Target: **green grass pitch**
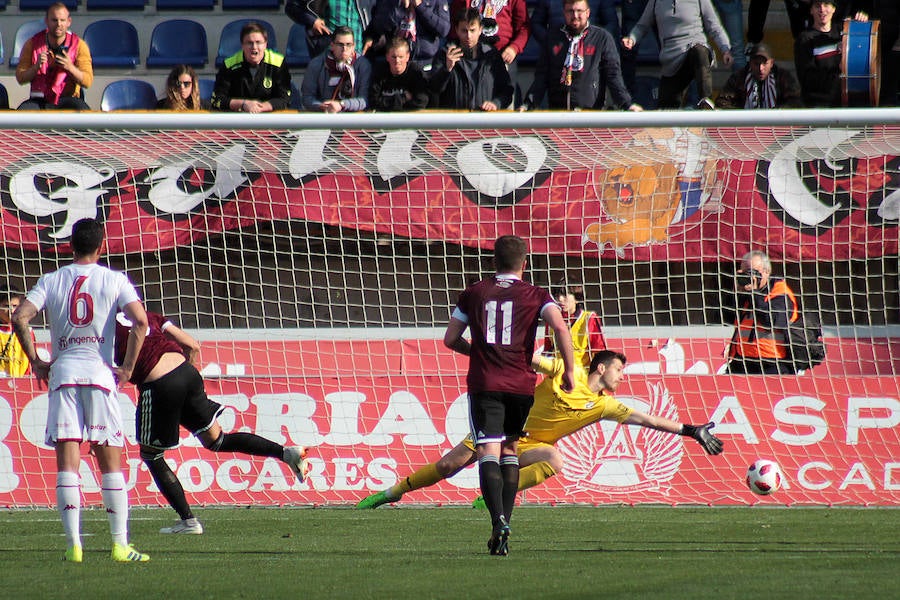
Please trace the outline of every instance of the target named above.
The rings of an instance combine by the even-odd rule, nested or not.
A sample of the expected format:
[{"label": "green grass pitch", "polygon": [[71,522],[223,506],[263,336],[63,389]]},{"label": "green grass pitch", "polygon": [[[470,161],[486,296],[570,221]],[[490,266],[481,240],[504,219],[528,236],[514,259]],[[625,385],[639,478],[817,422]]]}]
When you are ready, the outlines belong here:
[{"label": "green grass pitch", "polygon": [[897,598],[900,587],[900,511],[895,508],[627,507],[527,507],[514,512],[509,557],[489,557],[486,547],[489,529],[487,512],[461,507],[384,508],[366,511],[343,508],[199,508],[196,512],[207,531],[201,536],[169,536],[156,533],[176,518],[170,509],[133,509],[130,536],[138,549],[151,554],[151,563],[115,564],[108,559],[109,539],[105,515],[100,509],[83,512],[85,562],[79,565],[62,562],[66,542],[55,510],[7,510],[0,513],[0,596],[7,598],[64,598],[168,599],[189,598],[391,599],[395,598],[472,600],[481,598],[550,599],[607,598],[723,599],[728,598],[840,599]]}]

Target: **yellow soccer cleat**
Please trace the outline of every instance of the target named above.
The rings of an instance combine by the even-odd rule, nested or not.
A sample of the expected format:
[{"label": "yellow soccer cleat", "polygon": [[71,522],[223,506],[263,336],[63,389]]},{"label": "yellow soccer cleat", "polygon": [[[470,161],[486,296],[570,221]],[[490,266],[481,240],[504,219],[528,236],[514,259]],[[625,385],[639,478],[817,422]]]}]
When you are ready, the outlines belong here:
[{"label": "yellow soccer cleat", "polygon": [[83,562],[83,554],[82,545],[74,544],[67,549],[65,555],[64,560],[68,562],[72,562],[79,563]]},{"label": "yellow soccer cleat", "polygon": [[141,553],[135,550],[131,544],[128,545],[114,544],[112,549],[111,556],[112,559],[117,562],[146,562],[150,560],[149,555]]}]

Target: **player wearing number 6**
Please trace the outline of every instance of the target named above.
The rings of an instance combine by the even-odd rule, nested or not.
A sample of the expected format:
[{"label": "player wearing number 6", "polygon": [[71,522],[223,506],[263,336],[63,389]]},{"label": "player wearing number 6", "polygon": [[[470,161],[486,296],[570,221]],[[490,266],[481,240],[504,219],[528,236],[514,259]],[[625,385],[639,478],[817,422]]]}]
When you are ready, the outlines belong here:
[{"label": "player wearing number 6", "polygon": [[[150,557],[134,550],[128,543],[128,499],[121,463],[124,438],[116,387],[130,378],[147,329],[147,316],[136,291],[126,275],[97,264],[102,252],[104,233],[102,224],[94,219],[82,219],[73,224],[71,238],[74,263],[42,276],[13,314],[12,323],[39,382],[49,384],[46,443],[55,447],[58,468],[56,488],[57,502],[68,544],[65,560],[81,563],[83,558],[80,529],[80,443],[88,441],[101,471],[101,494],[109,520],[112,537],[112,560],[120,562],[147,561]],[[46,309],[52,343],[50,363],[40,360],[29,332],[29,323],[42,309]],[[120,309],[138,326],[133,329],[120,367],[113,367],[116,314]]]},{"label": "player wearing number 6", "polygon": [[[496,239],[494,250],[495,274],[469,287],[461,293],[445,333],[444,344],[452,350],[470,357],[467,379],[471,430],[478,459],[481,490],[492,520],[492,533],[487,545],[492,555],[508,555],[509,523],[516,497],[519,477],[517,443],[534,399],[536,376],[531,364],[538,321],[542,318],[553,330],[564,364],[560,387],[571,392],[574,381],[574,360],[571,336],[558,306],[547,291],[522,281],[527,252],[525,241],[516,236],[508,235]],[[467,328],[470,332],[471,343],[462,337]]]}]

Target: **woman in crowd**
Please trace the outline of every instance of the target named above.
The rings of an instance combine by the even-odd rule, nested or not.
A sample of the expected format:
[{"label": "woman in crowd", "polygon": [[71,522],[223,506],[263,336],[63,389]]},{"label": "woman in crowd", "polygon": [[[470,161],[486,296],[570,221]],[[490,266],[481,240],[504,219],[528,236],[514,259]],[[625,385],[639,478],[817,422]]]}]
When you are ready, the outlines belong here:
[{"label": "woman in crowd", "polygon": [[197,74],[191,66],[185,65],[178,65],[171,70],[166,81],[165,97],[158,101],[157,108],[181,112],[194,111],[208,111],[211,107],[209,101],[201,99]]}]

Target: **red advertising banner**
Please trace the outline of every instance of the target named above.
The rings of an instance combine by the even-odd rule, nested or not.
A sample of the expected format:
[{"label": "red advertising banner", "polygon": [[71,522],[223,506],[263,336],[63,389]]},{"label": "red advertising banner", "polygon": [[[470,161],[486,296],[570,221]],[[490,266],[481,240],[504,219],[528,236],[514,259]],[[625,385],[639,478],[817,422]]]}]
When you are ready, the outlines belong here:
[{"label": "red advertising banner", "polygon": [[[732,504],[736,503],[900,505],[900,398],[895,377],[794,376],[739,377],[698,373],[704,360],[692,355],[694,344],[668,340],[688,351],[680,373],[667,372],[666,361],[656,349],[657,374],[652,374],[650,350],[629,363],[641,367],[627,377],[616,396],[636,408],[691,423],[717,422],[715,433],[725,441],[725,454],[710,458],[691,440],[637,427],[605,422],[591,426],[557,444],[567,464],[557,476],[524,494],[525,501],[543,502]],[[437,459],[468,433],[463,371],[442,360],[441,370],[427,374],[431,366],[406,371],[306,373],[302,375],[207,378],[207,392],[227,408],[220,421],[226,431],[251,431],[286,445],[311,446],[312,473],[304,483],[297,482],[288,468],[277,460],[208,452],[184,431],[180,449],[167,453],[194,504],[351,504],[372,492],[386,488],[417,467]],[[48,396],[29,379],[0,379],[0,506],[54,506],[55,467],[53,451],[42,444]],[[126,389],[120,396],[128,434],[126,478],[134,505],[156,505],[164,502],[141,464],[134,441],[134,389]],[[477,474],[469,468],[450,480],[405,496],[404,503],[467,503],[477,494]],[[752,495],[743,484],[747,466],[759,457],[779,461],[787,480],[784,488],[769,498]],[[86,502],[99,505],[101,495],[87,455],[80,468]],[[354,356],[366,354],[365,348],[356,347]]]},{"label": "red advertising banner", "polygon": [[773,258],[795,260],[864,258],[898,253],[900,158],[884,150],[900,147],[900,127],[886,126],[852,129],[767,128],[753,129],[662,128],[653,130],[405,131],[364,132],[351,130],[74,132],[2,131],[0,143],[23,150],[16,161],[0,165],[0,232],[4,245],[51,252],[66,244],[73,222],[86,215],[105,218],[110,253],[146,252],[188,244],[211,234],[267,221],[295,219],[400,236],[487,247],[501,234],[514,233],[526,238],[533,252],[554,254],[613,253],[640,260],[728,260],[742,256],[751,247],[766,247]]}]

